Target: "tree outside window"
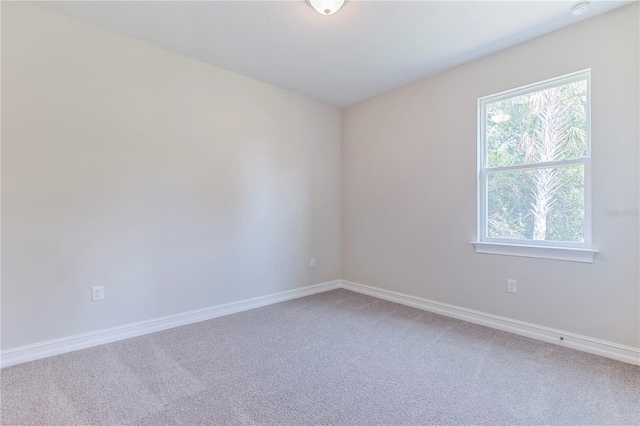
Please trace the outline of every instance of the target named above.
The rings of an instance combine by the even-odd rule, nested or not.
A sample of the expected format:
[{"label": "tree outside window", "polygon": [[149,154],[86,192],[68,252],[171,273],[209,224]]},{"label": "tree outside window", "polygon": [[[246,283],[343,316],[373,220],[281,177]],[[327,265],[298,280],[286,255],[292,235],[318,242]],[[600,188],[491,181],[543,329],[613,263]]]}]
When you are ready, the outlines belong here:
[{"label": "tree outside window", "polygon": [[589,124],[589,72],[583,72],[504,93],[479,99],[480,116],[479,207],[480,241],[500,241],[518,243],[552,245],[588,245],[590,236],[588,212]]}]

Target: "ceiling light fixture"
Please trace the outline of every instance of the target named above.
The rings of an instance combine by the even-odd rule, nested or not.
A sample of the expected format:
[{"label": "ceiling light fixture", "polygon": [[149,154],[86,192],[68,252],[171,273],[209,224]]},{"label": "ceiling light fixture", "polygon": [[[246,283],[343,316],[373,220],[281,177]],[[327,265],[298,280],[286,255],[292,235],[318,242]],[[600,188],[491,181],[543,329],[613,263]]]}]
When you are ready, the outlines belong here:
[{"label": "ceiling light fixture", "polygon": [[588,2],[582,2],[575,4],[571,9],[571,14],[574,16],[578,16],[583,14],[588,10],[590,3]]},{"label": "ceiling light fixture", "polygon": [[306,0],[307,4],[319,13],[323,15],[331,15],[335,13],[343,7],[347,0]]}]

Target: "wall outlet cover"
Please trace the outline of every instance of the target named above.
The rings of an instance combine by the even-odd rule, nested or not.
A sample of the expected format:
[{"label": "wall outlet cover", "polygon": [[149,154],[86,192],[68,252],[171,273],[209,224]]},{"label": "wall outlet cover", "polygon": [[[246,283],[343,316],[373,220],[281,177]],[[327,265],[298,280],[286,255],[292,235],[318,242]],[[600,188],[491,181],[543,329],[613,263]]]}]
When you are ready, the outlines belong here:
[{"label": "wall outlet cover", "polygon": [[104,299],[104,287],[102,286],[95,286],[93,287],[92,288],[92,301],[100,301]]}]

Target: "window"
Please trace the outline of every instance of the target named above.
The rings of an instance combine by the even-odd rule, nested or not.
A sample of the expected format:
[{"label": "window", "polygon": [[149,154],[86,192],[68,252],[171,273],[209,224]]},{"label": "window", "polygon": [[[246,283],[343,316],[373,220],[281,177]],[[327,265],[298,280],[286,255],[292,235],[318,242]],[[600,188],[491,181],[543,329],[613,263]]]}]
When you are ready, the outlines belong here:
[{"label": "window", "polygon": [[590,193],[590,71],[584,71],[478,99],[479,134],[478,171],[478,240],[474,243],[477,252],[591,262],[596,251],[591,249]]}]

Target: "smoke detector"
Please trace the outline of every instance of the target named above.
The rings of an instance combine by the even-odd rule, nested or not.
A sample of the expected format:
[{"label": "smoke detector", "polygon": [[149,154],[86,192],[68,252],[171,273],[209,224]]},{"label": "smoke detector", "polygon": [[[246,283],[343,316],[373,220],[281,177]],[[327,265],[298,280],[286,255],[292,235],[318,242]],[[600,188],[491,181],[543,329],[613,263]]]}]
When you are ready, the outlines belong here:
[{"label": "smoke detector", "polygon": [[574,16],[578,16],[583,14],[588,10],[590,3],[588,2],[582,2],[575,4],[571,9],[571,14]]}]

